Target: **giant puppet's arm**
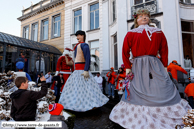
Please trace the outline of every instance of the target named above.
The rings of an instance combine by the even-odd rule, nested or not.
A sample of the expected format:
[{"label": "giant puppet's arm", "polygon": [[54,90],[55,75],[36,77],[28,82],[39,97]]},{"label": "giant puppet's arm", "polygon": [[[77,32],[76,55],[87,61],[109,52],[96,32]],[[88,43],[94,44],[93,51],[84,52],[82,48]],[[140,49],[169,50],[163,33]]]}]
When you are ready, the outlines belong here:
[{"label": "giant puppet's arm", "polygon": [[85,60],[85,64],[84,71],[89,71],[90,65],[90,52],[89,45],[85,43],[83,43],[82,45],[81,43],[81,48],[83,52]]},{"label": "giant puppet's arm", "polygon": [[64,56],[60,56],[57,62],[57,64],[55,76],[57,76],[58,75],[60,70],[61,70],[61,64],[63,57]]},{"label": "giant puppet's arm", "polygon": [[126,68],[126,76],[130,71],[131,73],[131,63],[129,59],[130,55],[131,44],[130,35],[131,32],[128,32],[124,39],[122,51],[122,56],[124,64]]},{"label": "giant puppet's arm", "polygon": [[74,70],[74,63],[73,59],[69,56],[68,57],[68,61],[72,61],[73,63],[73,65],[69,67],[71,67],[71,72],[75,71]]},{"label": "giant puppet's arm", "polygon": [[163,32],[161,32],[161,41],[159,51],[159,53],[161,57],[161,59],[160,59],[164,66],[165,67],[169,66],[168,65],[168,47],[166,38]]},{"label": "giant puppet's arm", "polygon": [[83,52],[85,60],[85,63],[84,72],[82,73],[82,77],[83,75],[85,79],[88,80],[89,77],[90,79],[89,72],[88,73],[90,66],[90,52],[88,44],[84,43],[82,43],[81,46],[81,48]]}]

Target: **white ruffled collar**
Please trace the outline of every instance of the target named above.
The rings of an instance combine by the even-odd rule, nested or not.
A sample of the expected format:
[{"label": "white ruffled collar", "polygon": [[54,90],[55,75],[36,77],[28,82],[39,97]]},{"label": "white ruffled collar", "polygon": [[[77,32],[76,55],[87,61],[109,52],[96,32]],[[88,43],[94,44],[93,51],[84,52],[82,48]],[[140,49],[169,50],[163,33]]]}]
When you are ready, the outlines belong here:
[{"label": "white ruffled collar", "polygon": [[147,25],[141,25],[137,28],[149,28],[149,25],[145,24]]},{"label": "white ruffled collar", "polygon": [[147,25],[141,25],[137,28],[131,30],[128,32],[133,32],[142,33],[145,28],[145,30],[147,35],[150,41],[151,41],[152,33],[157,32],[162,30],[154,27],[150,27],[150,26],[146,24]]}]

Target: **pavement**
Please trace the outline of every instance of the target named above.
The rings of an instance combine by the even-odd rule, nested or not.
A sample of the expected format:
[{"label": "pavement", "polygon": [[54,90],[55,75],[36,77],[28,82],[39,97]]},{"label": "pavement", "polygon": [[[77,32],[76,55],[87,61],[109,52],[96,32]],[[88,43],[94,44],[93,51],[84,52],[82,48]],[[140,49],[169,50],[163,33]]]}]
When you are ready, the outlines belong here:
[{"label": "pavement", "polygon": [[94,110],[89,111],[85,112],[80,112],[68,111],[71,113],[75,115],[76,117],[74,125],[74,129],[125,129],[123,128],[117,124],[111,121],[109,118],[110,113],[113,107],[119,102],[118,98],[114,98],[116,99],[110,99],[108,103],[101,107]]}]

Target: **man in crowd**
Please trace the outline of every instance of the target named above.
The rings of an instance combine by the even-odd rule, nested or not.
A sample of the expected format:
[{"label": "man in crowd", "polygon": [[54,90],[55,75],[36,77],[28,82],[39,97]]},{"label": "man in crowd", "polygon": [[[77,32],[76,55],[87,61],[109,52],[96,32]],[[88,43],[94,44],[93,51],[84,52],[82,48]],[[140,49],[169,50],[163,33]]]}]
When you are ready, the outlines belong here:
[{"label": "man in crowd", "polygon": [[52,81],[52,76],[50,71],[47,71],[49,72],[45,75],[47,86],[48,84],[48,88],[50,88]]},{"label": "man in crowd", "polygon": [[114,95],[115,84],[115,80],[117,76],[115,72],[114,73],[114,69],[115,68],[111,67],[110,72],[108,72],[106,76],[108,77],[108,97],[110,97],[112,95],[113,100],[115,96]]},{"label": "man in crowd", "polygon": [[178,64],[176,60],[173,60],[172,63],[171,62],[167,68],[167,71],[171,73],[173,78],[177,80],[178,82],[177,71],[181,71],[183,73],[187,75],[187,71],[186,71],[180,66]]},{"label": "man in crowd", "polygon": [[102,92],[103,92],[102,81],[103,83],[103,78],[101,77],[99,71],[96,76],[94,78],[98,84]]},{"label": "man in crowd", "polygon": [[193,110],[194,108],[194,100],[193,102],[194,94],[194,83],[191,83],[187,85],[184,92],[186,93],[184,94],[188,97],[188,101],[190,105],[192,108]]},{"label": "man in crowd", "polygon": [[40,82],[41,84],[40,77],[41,79],[41,74],[38,74],[38,76],[36,81],[37,87]]},{"label": "man in crowd", "polygon": [[41,73],[41,77],[44,76],[43,71],[41,71],[40,75]]}]

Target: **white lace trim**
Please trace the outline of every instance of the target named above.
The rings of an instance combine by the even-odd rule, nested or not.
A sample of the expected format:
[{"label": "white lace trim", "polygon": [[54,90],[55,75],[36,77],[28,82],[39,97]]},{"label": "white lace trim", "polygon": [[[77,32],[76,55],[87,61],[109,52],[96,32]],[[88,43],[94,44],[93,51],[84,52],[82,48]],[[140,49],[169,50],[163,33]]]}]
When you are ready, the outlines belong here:
[{"label": "white lace trim", "polygon": [[[157,32],[162,30],[158,28],[155,28],[155,27],[151,27],[147,25],[140,25],[138,28],[136,28],[129,31],[129,32],[137,32],[137,33],[142,33],[144,29],[145,29],[147,35],[151,42],[152,33]],[[150,32],[148,33],[148,32]],[[149,33],[151,33],[149,34]]]},{"label": "white lace trim", "polygon": [[150,32],[155,33],[153,32],[161,31],[161,29],[153,27],[151,27],[147,25],[140,25],[139,27],[131,30],[128,32],[133,32],[142,33],[145,28],[147,28]]}]

